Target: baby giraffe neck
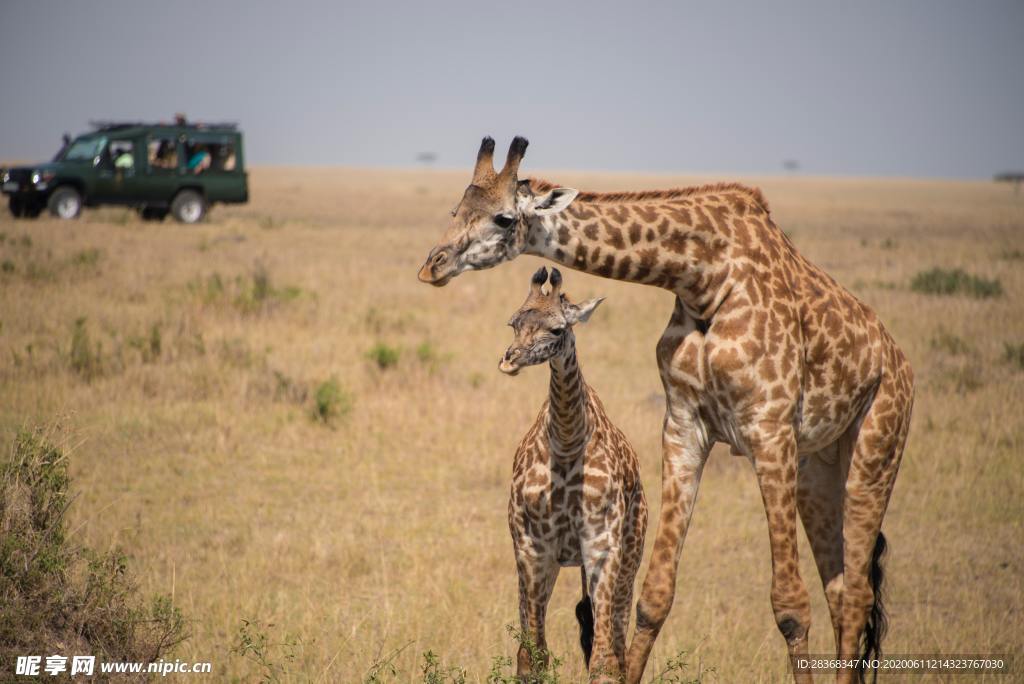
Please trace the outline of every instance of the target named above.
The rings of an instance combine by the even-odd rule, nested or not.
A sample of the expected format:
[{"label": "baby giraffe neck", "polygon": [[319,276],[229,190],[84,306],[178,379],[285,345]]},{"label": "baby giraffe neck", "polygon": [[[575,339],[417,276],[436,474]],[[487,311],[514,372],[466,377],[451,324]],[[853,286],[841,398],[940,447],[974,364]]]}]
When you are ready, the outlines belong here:
[{"label": "baby giraffe neck", "polygon": [[569,331],[564,352],[551,359],[550,364],[549,418],[548,437],[553,451],[562,456],[571,457],[577,455],[590,435],[586,407],[586,387],[578,364],[572,332]]}]

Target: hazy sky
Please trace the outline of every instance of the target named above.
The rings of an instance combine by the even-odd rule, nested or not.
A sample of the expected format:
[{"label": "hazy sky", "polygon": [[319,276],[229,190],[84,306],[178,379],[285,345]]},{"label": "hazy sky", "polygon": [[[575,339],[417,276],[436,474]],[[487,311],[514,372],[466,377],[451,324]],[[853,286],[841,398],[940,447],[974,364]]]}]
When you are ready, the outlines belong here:
[{"label": "hazy sky", "polygon": [[45,159],[57,149],[61,132],[84,132],[92,118],[169,119],[177,110],[199,119],[240,121],[246,135],[249,163],[412,166],[418,152],[435,152],[440,166],[470,169],[481,135],[493,134],[502,150],[517,132],[532,140],[524,168],[757,173],[781,173],[783,159],[798,159],[804,173],[968,177],[988,177],[995,171],[1024,168],[1024,4],[1021,0],[659,3],[547,2],[274,2],[0,2],[0,158]]}]

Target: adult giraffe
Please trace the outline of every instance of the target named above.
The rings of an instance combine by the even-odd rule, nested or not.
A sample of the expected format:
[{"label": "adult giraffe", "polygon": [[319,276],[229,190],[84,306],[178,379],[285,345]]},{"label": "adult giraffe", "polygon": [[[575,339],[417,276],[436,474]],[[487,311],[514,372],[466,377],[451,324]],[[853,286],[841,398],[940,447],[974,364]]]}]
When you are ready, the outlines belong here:
[{"label": "adult giraffe", "polygon": [[[638,604],[636,630],[627,656],[628,683],[639,682],[652,647],[672,605],[681,550],[709,449],[718,440],[751,458],[767,515],[772,561],[771,601],[777,626],[786,640],[791,661],[806,655],[810,615],[808,594],[798,570],[796,517],[799,510],[821,577],[835,634],[837,655],[850,660],[877,654],[885,624],[880,591],[884,538],[880,529],[908,433],[913,396],[912,372],[907,360],[873,312],[821,270],[802,257],[785,234],[774,225],[761,191],[733,183],[672,190],[598,194],[516,177],[528,142],[517,136],[500,173],[493,169],[494,140],[486,137],[481,144],[472,181],[454,212],[442,242],[432,249],[418,279],[440,287],[464,271],[489,268],[524,253],[543,256],[562,265],[606,277],[665,288],[676,295],[674,309],[656,353],[666,397],[661,510],[653,551]],[[862,678],[863,669],[839,669],[840,683]],[[796,682],[811,682],[811,673],[794,668]]]}]

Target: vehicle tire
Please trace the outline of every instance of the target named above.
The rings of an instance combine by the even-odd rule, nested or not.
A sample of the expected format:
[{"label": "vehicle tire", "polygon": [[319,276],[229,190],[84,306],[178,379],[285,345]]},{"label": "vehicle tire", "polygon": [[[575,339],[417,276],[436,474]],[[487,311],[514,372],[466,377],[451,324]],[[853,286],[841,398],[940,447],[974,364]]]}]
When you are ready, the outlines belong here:
[{"label": "vehicle tire", "polygon": [[82,196],[75,188],[66,185],[59,187],[51,194],[47,204],[50,214],[58,218],[65,219],[72,219],[76,218],[80,215],[82,207]]},{"label": "vehicle tire", "polygon": [[169,212],[167,209],[155,207],[145,207],[140,210],[141,218],[146,221],[154,221],[159,222],[163,221]]},{"label": "vehicle tire", "polygon": [[181,190],[174,198],[171,204],[171,212],[177,221],[187,224],[192,224],[200,222],[205,216],[207,209],[206,201],[200,193],[192,190]]},{"label": "vehicle tire", "polygon": [[23,217],[33,219],[38,218],[44,207],[39,203],[34,203],[30,202],[25,205]]}]

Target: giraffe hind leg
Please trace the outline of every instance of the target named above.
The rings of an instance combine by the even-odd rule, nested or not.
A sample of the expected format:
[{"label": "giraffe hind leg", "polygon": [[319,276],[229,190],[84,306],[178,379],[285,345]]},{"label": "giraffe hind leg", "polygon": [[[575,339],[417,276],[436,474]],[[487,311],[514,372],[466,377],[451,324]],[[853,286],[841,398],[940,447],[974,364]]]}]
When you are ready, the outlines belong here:
[{"label": "giraffe hind leg", "polygon": [[[843,520],[844,566],[840,654],[842,658],[877,657],[886,623],[881,594],[883,577],[881,561],[886,547],[886,541],[880,530],[882,521],[897,474],[909,429],[912,400],[912,386],[908,369],[891,364],[896,369],[884,378],[857,435],[846,483]],[[846,682],[863,679],[863,669],[855,671],[844,670],[839,673],[838,682]]]},{"label": "giraffe hind leg", "polygon": [[852,442],[848,439],[843,438],[820,452],[801,456],[798,469],[797,500],[798,511],[814,557],[828,606],[835,639],[835,647],[838,653],[841,627],[843,579],[843,508],[845,471],[848,466]]}]

